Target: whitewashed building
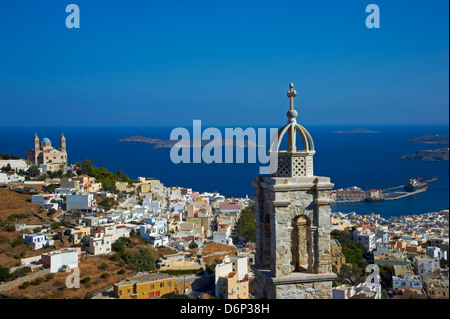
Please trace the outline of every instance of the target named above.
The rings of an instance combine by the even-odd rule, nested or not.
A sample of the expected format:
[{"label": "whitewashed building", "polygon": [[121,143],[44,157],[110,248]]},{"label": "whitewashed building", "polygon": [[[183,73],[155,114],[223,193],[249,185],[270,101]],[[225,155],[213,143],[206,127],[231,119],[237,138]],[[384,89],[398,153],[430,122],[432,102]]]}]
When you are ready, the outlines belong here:
[{"label": "whitewashed building", "polygon": [[106,254],[111,252],[112,236],[108,235],[109,236],[105,235],[102,231],[95,230],[97,231],[92,231],[92,232],[88,237],[87,235],[88,245],[87,251],[91,254],[95,255]]},{"label": "whitewashed building", "polygon": [[22,183],[24,182],[25,178],[14,173],[15,174],[0,173],[0,183],[4,183],[8,184],[9,183]]},{"label": "whitewashed building", "polygon": [[50,273],[55,273],[63,270],[64,266],[70,267],[72,269],[78,267],[78,262],[81,248],[75,249],[77,248],[67,248],[61,250],[55,251],[41,255],[41,260],[42,264],[50,266]]},{"label": "whitewashed building", "polygon": [[35,204],[40,205],[47,209],[58,209],[59,205],[59,196],[54,194],[41,194],[39,195],[32,195],[31,200],[32,203]]},{"label": "whitewashed building", "polygon": [[103,232],[106,236],[111,236],[111,242],[113,243],[120,238],[125,237],[130,237],[130,231],[131,231],[126,225],[122,224],[106,224],[98,226],[98,230]]},{"label": "whitewashed building", "polygon": [[235,272],[238,276],[238,280],[243,280],[245,276],[248,272],[248,256],[225,256],[221,264],[217,264],[215,270],[215,293],[216,297],[220,298],[219,284],[218,284],[220,276],[227,274],[231,272]]},{"label": "whitewashed building", "polygon": [[66,198],[66,210],[78,210],[82,212],[92,212],[96,207],[96,202],[94,198],[93,194],[77,194],[75,195],[67,195]]},{"label": "whitewashed building", "polygon": [[402,276],[392,276],[393,289],[406,288],[413,288],[422,289],[422,282],[421,277],[416,275],[410,274],[406,274]]},{"label": "whitewashed building", "polygon": [[29,235],[25,234],[24,233],[23,238],[25,240],[25,244],[29,245],[33,245],[35,250],[41,249],[42,248],[46,245],[53,245],[54,241],[47,238],[48,237],[44,234],[35,234]]}]

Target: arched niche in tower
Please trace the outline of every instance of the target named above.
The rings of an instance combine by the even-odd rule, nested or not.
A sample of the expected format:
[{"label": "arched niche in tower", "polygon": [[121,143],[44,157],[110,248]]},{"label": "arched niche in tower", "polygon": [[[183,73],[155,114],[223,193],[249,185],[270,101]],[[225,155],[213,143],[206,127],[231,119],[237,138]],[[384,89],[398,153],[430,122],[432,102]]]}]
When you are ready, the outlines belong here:
[{"label": "arched niche in tower", "polygon": [[308,217],[304,215],[300,215],[292,219],[291,245],[292,258],[293,272],[313,272],[313,239],[311,227],[311,221]]}]

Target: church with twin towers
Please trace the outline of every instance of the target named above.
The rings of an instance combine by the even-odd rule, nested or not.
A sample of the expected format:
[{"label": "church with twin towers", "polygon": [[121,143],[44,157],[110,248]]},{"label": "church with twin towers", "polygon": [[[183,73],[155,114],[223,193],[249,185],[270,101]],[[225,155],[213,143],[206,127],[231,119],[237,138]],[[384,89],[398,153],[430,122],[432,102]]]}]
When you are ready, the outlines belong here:
[{"label": "church with twin towers", "polygon": [[66,146],[66,139],[63,133],[60,138],[60,147],[59,149],[52,147],[52,144],[49,138],[45,137],[40,141],[36,132],[33,141],[33,148],[26,150],[25,156],[25,160],[41,169],[45,172],[49,171],[54,172],[61,170],[66,171],[67,170],[68,160]]},{"label": "church with twin towers", "polygon": [[[329,192],[333,187],[329,177],[316,176],[313,167],[313,157],[316,152],[312,138],[308,131],[297,122],[298,113],[294,108],[294,99],[297,94],[291,82],[287,95],[290,100],[290,108],[287,114],[288,121],[271,140],[268,152],[270,156],[273,174],[257,176],[252,183],[255,188],[256,246],[255,263],[252,267],[255,274],[255,298],[260,299],[332,299],[332,281],[337,277],[332,271],[330,240],[330,217],[332,200]],[[282,140],[287,135],[287,150],[280,149]]]}]

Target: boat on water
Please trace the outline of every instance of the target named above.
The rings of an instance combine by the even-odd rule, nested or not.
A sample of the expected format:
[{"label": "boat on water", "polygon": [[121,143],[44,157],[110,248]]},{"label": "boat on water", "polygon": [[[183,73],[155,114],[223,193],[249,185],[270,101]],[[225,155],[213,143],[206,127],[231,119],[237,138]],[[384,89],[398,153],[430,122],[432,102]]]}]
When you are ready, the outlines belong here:
[{"label": "boat on water", "polygon": [[426,181],[422,182],[421,179],[423,178],[411,178],[407,181],[409,182],[404,186],[404,190],[407,192],[413,192],[421,190],[426,191],[429,185],[430,181]]}]

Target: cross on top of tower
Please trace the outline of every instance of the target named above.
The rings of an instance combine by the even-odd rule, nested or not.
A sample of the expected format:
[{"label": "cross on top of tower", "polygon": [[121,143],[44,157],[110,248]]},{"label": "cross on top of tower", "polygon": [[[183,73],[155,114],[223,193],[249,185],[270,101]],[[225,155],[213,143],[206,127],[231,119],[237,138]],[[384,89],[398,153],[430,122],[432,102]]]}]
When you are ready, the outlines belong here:
[{"label": "cross on top of tower", "polygon": [[287,96],[290,100],[290,109],[293,110],[294,108],[294,99],[297,95],[296,89],[295,91],[294,88],[294,84],[292,83],[291,82],[289,86],[290,90],[287,92]]}]

